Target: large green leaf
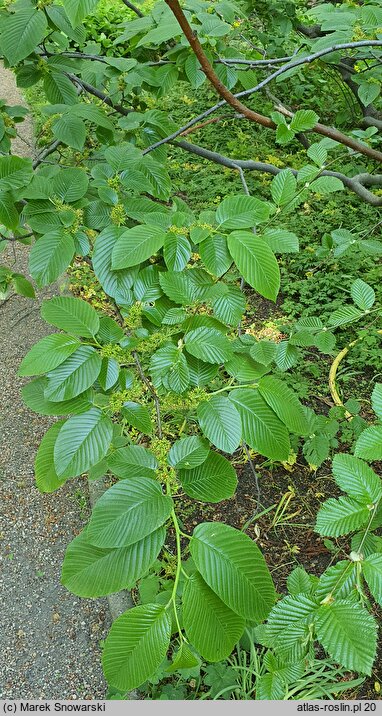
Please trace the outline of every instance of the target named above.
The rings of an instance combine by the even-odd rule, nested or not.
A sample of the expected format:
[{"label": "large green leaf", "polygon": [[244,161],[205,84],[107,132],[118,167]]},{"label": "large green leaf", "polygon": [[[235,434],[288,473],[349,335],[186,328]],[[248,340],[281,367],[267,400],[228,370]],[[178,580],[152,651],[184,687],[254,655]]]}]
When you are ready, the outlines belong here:
[{"label": "large green leaf", "polygon": [[[84,147],[86,139],[86,127],[84,121],[80,118],[72,114],[64,114],[52,124],[52,132],[54,137],[64,144],[81,152]],[[71,95],[69,86],[62,83],[61,75],[52,74],[50,81],[51,85],[55,81],[54,85],[55,95],[57,99],[60,93],[69,99],[74,100]],[[65,101],[63,96],[60,101]],[[56,82],[60,77],[60,83]]]},{"label": "large green leaf", "polygon": [[79,395],[89,388],[96,380],[100,372],[102,363],[99,354],[93,347],[85,345],[80,345],[80,347],[62,363],[53,370],[49,372],[47,376],[48,380],[44,394],[49,400],[59,402],[71,399]]},{"label": "large green leaf", "polygon": [[228,271],[232,263],[232,258],[228,250],[226,237],[219,234],[214,234],[200,243],[199,250],[200,257],[208,270],[214,275],[219,277]]},{"label": "large green leaf", "polygon": [[362,561],[362,569],[363,575],[373,596],[378,603],[382,606],[382,554],[371,554]]},{"label": "large green leaf", "polygon": [[248,231],[233,231],[228,238],[228,247],[237,267],[244,278],[256,291],[266,298],[275,301],[280,287],[280,273],[277,261],[272,251],[266,242],[261,238]]},{"label": "large green leaf", "polygon": [[270,205],[254,197],[242,195],[238,195],[225,198],[216,211],[216,220],[220,228],[229,229],[241,229],[250,228],[259,222],[266,221],[269,217],[270,209]]},{"label": "large green leaf", "polygon": [[337,483],[341,489],[362,502],[366,505],[376,502],[382,497],[382,481],[377,475],[365,462],[358,458],[345,453],[339,453],[334,456],[332,464],[333,474]]},{"label": "large green leaf", "polygon": [[105,292],[119,303],[128,302],[133,284],[134,277],[131,270],[125,270],[113,271],[111,267],[112,261],[112,251],[118,240],[123,232],[122,228],[111,225],[100,232],[95,241],[92,260],[94,272]]},{"label": "large green leaf", "polygon": [[0,224],[4,225],[7,228],[15,230],[18,225],[19,221],[19,213],[16,208],[11,192],[0,191]]},{"label": "large green leaf", "polygon": [[185,493],[197,500],[215,503],[230,498],[234,495],[237,484],[237,479],[235,471],[230,462],[220,454],[210,451],[207,458],[199,465],[193,468],[179,470],[179,477]]},{"label": "large green leaf", "polygon": [[356,279],[352,284],[350,290],[351,296],[357,307],[364,311],[371,309],[375,301],[375,293],[373,288],[368,284],[361,279]]},{"label": "large green leaf", "polygon": [[81,597],[96,597],[103,596],[133,587],[138,579],[145,574],[157,557],[164,543],[166,532],[162,526],[153,533],[129,546],[121,549],[101,549],[91,544],[87,539],[87,531],[85,530],[69,544],[64,558],[61,580],[65,587],[71,592]]},{"label": "large green leaf", "polygon": [[156,474],[155,472],[158,466],[157,460],[151,452],[142,446],[130,446],[117,449],[108,456],[108,464],[109,468],[114,474],[123,479],[129,478],[146,477],[155,478]]},{"label": "large green leaf", "polygon": [[355,450],[355,455],[368,461],[382,460],[382,425],[375,425],[367,428],[362,432],[356,443]]},{"label": "large green leaf", "polygon": [[324,604],[318,610],[316,618],[316,630],[318,639],[330,656],[347,669],[370,675],[376,652],[376,645],[377,629],[375,621],[363,606],[353,600],[339,600],[329,604]]},{"label": "large green leaf", "polygon": [[121,411],[123,416],[129,424],[145,434],[149,435],[152,433],[153,427],[148,408],[133,401],[128,401],[123,404]]},{"label": "large green leaf", "polygon": [[23,359],[18,371],[18,376],[24,376],[39,375],[52,370],[65,361],[80,345],[78,339],[68,336],[60,334],[52,334],[45,337],[36,343]]},{"label": "large green leaf", "polygon": [[40,492],[45,493],[50,493],[56,490],[63,484],[63,480],[58,477],[54,467],[53,454],[57,437],[65,421],[60,420],[52,425],[45,434],[41,442],[35,458],[35,475],[36,485]]},{"label": "large green leaf", "polygon": [[271,192],[274,203],[278,206],[284,206],[293,200],[295,196],[297,183],[295,177],[290,169],[284,169],[277,174],[273,179],[271,183]]},{"label": "large green leaf", "polygon": [[245,310],[246,304],[246,299],[240,288],[233,286],[228,286],[220,282],[219,287],[219,294],[212,301],[214,315],[220,320],[229,325],[237,326],[239,323]]},{"label": "large green leaf", "polygon": [[264,399],[284,424],[288,427],[291,432],[304,436],[310,432],[308,423],[304,409],[294,392],[282,381],[272,376],[265,376],[259,380],[259,391]]},{"label": "large green leaf", "polygon": [[175,272],[183,271],[189,260],[191,255],[191,246],[186,236],[179,234],[167,233],[164,244],[163,253],[166,265],[169,271],[177,271]]},{"label": "large green leaf", "polygon": [[153,604],[146,604],[134,608],[125,613],[115,621],[106,640],[103,653],[103,666],[106,678],[110,685],[124,692],[139,686],[149,678],[158,668],[165,657],[170,643],[171,629],[171,615],[164,605]]},{"label": "large green leaf", "polygon": [[194,329],[185,335],[185,346],[188,352],[196,358],[198,358],[208,363],[222,363],[232,357],[233,351],[232,346],[228,338],[216,329],[204,327]]},{"label": "large green leaf", "polygon": [[41,312],[42,317],[50,324],[71,334],[87,337],[94,337],[97,333],[99,329],[99,318],[94,308],[88,303],[80,299],[63,296],[59,296],[51,299],[43,301]]},{"label": "large green leaf", "polygon": [[197,408],[197,416],[200,428],[205,435],[215,447],[223,451],[231,454],[236,450],[240,443],[242,434],[242,429],[240,416],[232,402],[228,398],[221,395],[215,395],[208,400],[200,403]]},{"label": "large green leaf", "polygon": [[166,235],[164,231],[159,227],[147,225],[139,225],[127,230],[122,233],[115,246],[112,252],[112,269],[122,269],[134,266],[141,263],[149,258],[153,255],[163,246]]},{"label": "large green leaf", "polygon": [[275,591],[271,576],[262,554],[257,546],[247,535],[225,524],[217,523],[203,523],[197,526],[190,543],[190,551],[197,568],[208,585],[231,610],[246,618],[261,621],[266,618],[275,600]]},{"label": "large green leaf", "polygon": [[298,594],[285,597],[276,603],[270,612],[265,630],[266,637],[265,641],[266,645],[276,649],[278,653],[286,655],[292,651],[296,655],[303,656],[306,652],[306,646],[309,640],[310,625],[313,624],[314,616],[318,607],[317,601],[305,594]]},{"label": "large green leaf", "polygon": [[327,598],[343,599],[349,596],[354,589],[357,578],[357,570],[356,563],[349,560],[340,560],[340,561],[326,569],[321,576],[317,587],[315,591],[315,596],[320,602]]},{"label": "large green leaf", "polygon": [[319,510],[315,527],[316,531],[323,535],[337,537],[356,530],[367,522],[370,512],[364,502],[360,502],[350,497],[341,496],[338,500],[331,498],[326,501]]},{"label": "large green leaf", "polygon": [[0,191],[6,191],[20,188],[28,185],[33,177],[32,163],[30,159],[25,159],[15,156],[0,156]]},{"label": "large green leaf", "polygon": [[48,382],[47,378],[43,377],[39,377],[25,385],[21,390],[23,400],[28,407],[35,412],[44,415],[53,415],[57,416],[82,413],[87,411],[92,407],[90,390],[72,399],[60,402],[50,401],[45,397],[44,392],[47,386]]},{"label": "large green leaf", "polygon": [[90,411],[70,418],[61,429],[54,448],[54,462],[57,475],[61,478],[78,476],[100,461],[106,454],[110,446],[113,434],[113,422],[97,408],[92,408]]},{"label": "large green leaf", "polygon": [[379,419],[382,420],[382,383],[376,383],[373,390],[371,398],[373,410]]},{"label": "large green leaf", "polygon": [[98,4],[98,0],[63,0],[63,5],[71,24],[74,29],[83,22],[82,21],[87,15],[91,14]]},{"label": "large green leaf", "polygon": [[95,505],[87,531],[87,540],[96,546],[104,548],[125,547],[145,537],[163,524],[169,516],[173,507],[173,503],[171,497],[164,495],[159,482],[143,477],[120,481],[107,490]]},{"label": "large green leaf", "polygon": [[188,470],[196,467],[205,461],[209,452],[209,445],[204,439],[198,436],[190,436],[177,440],[172,446],[168,455],[168,464],[180,470],[184,469]]},{"label": "large green leaf", "polygon": [[74,241],[71,235],[63,230],[57,230],[48,233],[38,239],[32,248],[29,255],[29,269],[31,275],[39,286],[44,286],[55,281],[65,271],[72,259],[75,251]]},{"label": "large green leaf", "polygon": [[199,573],[194,573],[186,582],[183,593],[182,602],[182,610],[184,626],[188,638],[203,658],[209,661],[219,661],[228,657],[241,636],[245,626],[245,619],[234,612],[215,594],[205,582]]},{"label": "large green leaf", "polygon": [[14,13],[8,15],[5,22],[2,27],[2,32],[0,40],[0,53],[4,54],[10,65],[15,65],[32,53],[44,38],[47,28],[47,20],[44,12],[30,7],[24,7],[20,6]]},{"label": "large green leaf", "polygon": [[180,350],[176,349],[175,358],[168,370],[161,376],[162,383],[167,389],[179,394],[185,391],[190,386],[190,376],[187,361],[185,355]]},{"label": "large green leaf", "polygon": [[233,402],[241,417],[243,437],[249,446],[261,454],[274,460],[278,460],[283,461],[288,459],[290,448],[289,436],[287,429],[255,389],[235,389],[229,393],[229,397]]},{"label": "large green leaf", "polygon": [[195,299],[195,287],[191,279],[191,274],[188,270],[181,273],[176,271],[168,271],[160,274],[159,277],[159,283],[164,293],[173,301],[182,305],[192,304]]},{"label": "large green leaf", "polygon": [[[70,81],[68,77],[62,73],[53,71],[45,75],[44,80],[44,89],[47,99],[53,104],[72,105],[78,103],[78,95],[74,84]],[[55,133],[54,128],[61,124],[61,130],[58,130],[56,136],[66,143],[70,143],[71,130],[76,135],[78,135],[78,125],[82,124],[82,132],[81,136],[84,140],[85,126],[81,119],[70,115],[64,114],[58,121],[53,124],[53,133]],[[78,147],[78,141],[74,140],[73,146],[77,146],[81,151],[82,146]],[[74,119],[74,122],[70,121]]]}]

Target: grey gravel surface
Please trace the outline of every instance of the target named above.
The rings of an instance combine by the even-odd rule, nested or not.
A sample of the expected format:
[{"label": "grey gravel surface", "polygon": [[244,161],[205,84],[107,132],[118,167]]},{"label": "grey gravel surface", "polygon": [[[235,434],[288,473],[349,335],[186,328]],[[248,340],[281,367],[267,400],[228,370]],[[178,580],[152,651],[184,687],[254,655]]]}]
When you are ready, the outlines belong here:
[{"label": "grey gravel surface", "polygon": [[[41,495],[34,485],[33,462],[41,438],[54,419],[36,415],[23,405],[20,394],[21,385],[26,381],[17,378],[17,369],[24,355],[35,342],[51,331],[40,318],[39,307],[42,299],[61,291],[58,285],[40,292],[38,301],[15,296],[0,306],[0,598],[0,698],[19,699],[92,699],[105,698],[106,686],[102,675],[100,641],[105,638],[110,625],[110,618],[106,599],[86,600],[70,594],[60,583],[61,567],[66,546],[81,529],[89,514],[87,485],[84,480],[69,481],[61,490],[50,495]],[[13,75],[0,65],[0,95],[10,104],[24,104],[15,86]],[[31,120],[20,126],[25,141],[19,141],[14,151],[25,156],[31,155],[33,140]],[[17,246],[15,258],[10,251],[7,258],[17,271],[27,274],[27,249]],[[5,263],[3,253],[0,262]]]}]

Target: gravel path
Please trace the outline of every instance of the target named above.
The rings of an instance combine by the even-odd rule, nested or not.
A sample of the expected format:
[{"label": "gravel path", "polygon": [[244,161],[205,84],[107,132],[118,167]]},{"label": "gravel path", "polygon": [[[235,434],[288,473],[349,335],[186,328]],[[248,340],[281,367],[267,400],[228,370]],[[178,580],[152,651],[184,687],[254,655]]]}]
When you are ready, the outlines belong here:
[{"label": "gravel path", "polygon": [[[40,292],[38,301],[15,296],[0,307],[0,536],[0,698],[19,699],[104,699],[106,688],[100,664],[100,640],[104,639],[110,625],[110,618],[106,600],[84,600],[70,594],[60,584],[60,570],[66,546],[80,530],[89,513],[86,481],[70,480],[59,492],[42,496],[34,486],[33,465],[36,450],[44,433],[54,420],[31,413],[21,402],[20,388],[24,381],[17,378],[17,370],[21,360],[32,345],[51,330],[39,317],[39,306],[43,298],[58,292],[60,287],[56,286]],[[0,97],[5,98],[8,104],[23,104],[12,74],[0,65]],[[24,157],[32,154],[33,138],[32,123],[30,118],[20,126],[23,140],[18,140],[13,150]],[[27,248],[16,246],[16,261],[11,253],[6,257],[17,271],[27,274]],[[0,262],[5,263],[3,253]]]}]

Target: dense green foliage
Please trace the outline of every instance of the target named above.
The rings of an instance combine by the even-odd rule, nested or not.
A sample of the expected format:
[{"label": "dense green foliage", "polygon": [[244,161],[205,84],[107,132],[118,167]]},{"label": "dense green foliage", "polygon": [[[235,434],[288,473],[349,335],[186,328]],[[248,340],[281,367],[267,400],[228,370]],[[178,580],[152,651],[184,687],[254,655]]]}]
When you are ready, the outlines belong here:
[{"label": "dense green foliage", "polygon": [[[367,589],[374,601],[382,605],[381,480],[369,464],[382,459],[382,383],[376,382],[372,395],[373,425],[368,425],[354,400],[321,416],[300,401],[297,377],[306,356],[334,356],[337,334],[364,346],[370,337],[378,341],[381,296],[376,265],[382,252],[375,207],[381,205],[375,168],[382,157],[377,147],[382,11],[378,3],[319,5],[308,11],[293,2],[259,5],[255,14],[249,4],[192,0],[184,10],[185,36],[174,14],[180,9],[175,0],[130,9],[94,14],[98,0],[20,1],[0,5],[0,53],[15,72],[18,86],[44,93],[39,120],[45,144],[34,162],[12,155],[10,140],[25,110],[0,105],[0,250],[15,242],[30,243],[29,271],[38,288],[56,281],[76,258],[88,265],[105,301],[99,306],[65,294],[43,302],[41,317],[58,331],[39,341],[23,359],[18,374],[35,378],[23,387],[24,403],[38,414],[60,416],[44,436],[35,459],[37,489],[51,494],[69,479],[87,473],[91,480],[109,474],[112,484],[96,504],[88,525],[67,548],[61,581],[74,595],[93,598],[141,585],[141,603],[115,620],[103,649],[104,673],[114,693],[122,695],[159,673],[171,647],[173,659],[168,674],[227,659],[241,638],[249,640],[252,661],[259,653],[263,664],[254,666],[256,699],[277,699],[333,693],[332,666],[370,675],[376,655],[377,627]],[[245,532],[218,521],[201,522],[192,532],[185,527],[177,503],[181,492],[201,503],[218,503],[234,496],[238,478],[228,456],[259,454],[272,463],[292,463],[300,449],[313,470],[323,463],[350,432],[355,454],[337,453],[332,460],[334,480],[345,495],[325,501],[318,513],[315,531],[326,537],[351,536],[351,553],[316,577],[297,567],[288,578],[289,595],[279,599],[264,554]],[[258,337],[244,328],[253,300],[275,305],[282,285],[283,311],[278,338]],[[354,100],[350,102],[315,100],[324,76],[341,71]],[[32,298],[35,290],[26,277],[0,266],[0,294],[5,300],[13,291]],[[318,642],[330,657],[321,676],[327,690],[304,692],[300,684],[317,666],[315,646]],[[166,584],[157,579],[158,564],[169,540],[176,554]],[[215,108],[224,113],[210,124],[204,107],[214,102],[205,75],[225,99]],[[188,129],[204,133],[209,150],[177,137]],[[186,162],[183,151],[212,162],[213,170]],[[317,279],[314,289],[292,279],[294,270]],[[200,108],[199,116],[181,127],[186,105]],[[339,191],[350,214],[335,224]],[[356,110],[364,116],[366,129],[351,129]],[[200,38],[201,47],[189,48],[188,27]],[[310,211],[316,233],[310,246],[306,236]],[[156,586],[145,599],[142,584],[152,576]],[[250,97],[242,111],[230,91]],[[369,227],[352,226],[355,207]],[[253,115],[260,90],[266,115]],[[292,93],[293,109],[283,106]],[[269,131],[276,148],[269,151]]]}]

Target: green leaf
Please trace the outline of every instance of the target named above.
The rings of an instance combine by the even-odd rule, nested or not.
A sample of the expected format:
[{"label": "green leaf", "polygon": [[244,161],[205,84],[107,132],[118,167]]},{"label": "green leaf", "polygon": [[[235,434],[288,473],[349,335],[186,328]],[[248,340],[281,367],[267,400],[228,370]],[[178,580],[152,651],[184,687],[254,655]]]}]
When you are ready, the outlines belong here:
[{"label": "green leaf", "polygon": [[256,390],[242,388],[231,391],[229,397],[233,402],[241,417],[242,425],[243,437],[250,447],[259,453],[273,460],[283,461],[288,459],[290,449],[289,436],[286,428],[273,411],[268,406],[264,400]]},{"label": "green leaf", "polygon": [[284,680],[280,674],[277,672],[267,673],[258,676],[256,682],[256,699],[261,700],[283,700],[283,697],[286,691],[286,685]]},{"label": "green leaf", "polygon": [[277,344],[275,361],[278,368],[283,371],[289,370],[297,362],[299,355],[297,348],[288,341],[284,340]]},{"label": "green leaf", "polygon": [[209,451],[209,445],[204,439],[198,436],[190,436],[177,440],[172,446],[168,455],[168,464],[180,470],[188,470],[196,467],[202,464],[207,458]]},{"label": "green leaf", "polygon": [[236,613],[246,618],[261,621],[266,618],[275,600],[275,592],[271,576],[263,556],[255,543],[245,534],[227,525],[216,522],[199,524],[194,531],[190,544],[191,555],[204,580],[226,605]]},{"label": "green leaf", "polygon": [[274,203],[278,206],[283,206],[289,203],[295,197],[297,184],[296,179],[290,169],[284,169],[277,174],[272,180],[271,185],[271,192]]},{"label": "green leaf", "polygon": [[318,513],[315,529],[320,535],[337,537],[354,531],[366,523],[370,514],[368,507],[353,498],[341,496],[338,500],[331,498],[324,503]]},{"label": "green leaf", "polygon": [[191,650],[189,646],[186,642],[182,641],[178,650],[174,656],[173,654],[173,663],[166,669],[166,673],[173,673],[185,669],[189,670],[200,665],[200,661],[194,654]]},{"label": "green leaf", "polygon": [[318,610],[316,618],[316,630],[318,639],[330,656],[347,669],[370,675],[376,652],[376,638],[377,634],[376,623],[372,617],[362,605],[354,601],[338,600],[329,605],[322,605]]},{"label": "green leaf", "polygon": [[355,586],[357,578],[357,570],[355,562],[347,560],[340,560],[340,561],[326,569],[321,576],[317,587],[315,591],[315,596],[321,601],[326,599],[330,600],[333,596],[336,599],[344,599],[350,595]]},{"label": "green leaf", "polygon": [[270,341],[263,340],[254,344],[250,349],[250,354],[253,359],[261,364],[266,366],[270,364],[275,358],[277,348],[277,344]]},{"label": "green leaf", "polygon": [[127,547],[120,549],[101,549],[90,544],[87,538],[87,531],[85,530],[70,543],[66,551],[62,572],[61,582],[70,591],[78,596],[91,598],[103,596],[133,587],[138,579],[145,574],[156,559],[165,541],[166,532],[164,528],[159,528],[155,532]]},{"label": "green leaf", "polygon": [[184,338],[186,350],[192,355],[208,363],[222,363],[232,357],[233,352],[231,344],[228,338],[219,331],[215,329],[205,327],[201,327],[187,333]]},{"label": "green leaf", "polygon": [[186,582],[182,599],[182,610],[184,626],[188,638],[204,659],[214,662],[227,658],[242,635],[245,625],[245,619],[229,609],[226,605],[205,582],[199,573],[194,573]]},{"label": "green leaf", "polygon": [[67,415],[73,413],[79,414],[88,410],[92,407],[90,400],[90,391],[85,392],[75,398],[61,402],[50,401],[43,395],[49,381],[44,376],[30,382],[26,385],[22,387],[21,391],[23,400],[28,407],[35,412],[44,415]]},{"label": "green leaf", "polygon": [[98,0],[63,0],[63,5],[65,9],[67,15],[73,28],[75,28],[82,23],[82,21],[87,15],[91,14],[98,4]]},{"label": "green leaf", "polygon": [[157,460],[151,452],[142,446],[130,446],[117,449],[108,456],[108,464],[109,468],[114,474],[123,479],[129,478],[146,477],[155,478],[158,465]]},{"label": "green leaf", "polygon": [[220,320],[229,325],[237,326],[241,319],[246,307],[246,298],[238,286],[228,286],[222,283],[220,283],[215,287],[220,289],[216,298],[213,298],[212,302],[214,315]]},{"label": "green leaf", "polygon": [[110,446],[113,434],[113,422],[97,408],[93,408],[87,412],[70,418],[61,429],[54,447],[54,462],[56,471],[59,478],[78,476],[100,461],[106,454]]},{"label": "green leaf", "polygon": [[381,421],[382,419],[382,383],[376,383],[373,390],[371,398],[372,403],[372,407],[374,412]]},{"label": "green leaf", "polygon": [[259,223],[265,221],[269,218],[270,208],[269,204],[250,196],[241,195],[226,197],[216,210],[216,221],[220,228],[224,228],[225,230],[250,228]]},{"label": "green leaf", "polygon": [[348,454],[341,453],[334,456],[332,464],[333,474],[337,483],[342,490],[346,492],[351,496],[362,502],[366,505],[377,502],[382,496],[382,482],[375,472],[364,462],[358,458]]},{"label": "green leaf", "polygon": [[148,604],[139,606],[129,610],[115,621],[105,643],[102,662],[105,675],[109,684],[122,692],[126,692],[139,686],[154,674],[164,659],[170,643],[171,631],[171,615],[164,605]]},{"label": "green leaf", "polygon": [[174,361],[167,371],[162,377],[162,383],[167,389],[179,394],[185,391],[190,386],[190,379],[188,365],[185,357],[181,351],[177,350]]},{"label": "green leaf", "polygon": [[44,394],[49,400],[58,402],[68,400],[79,395],[92,386],[99,374],[101,369],[101,359],[97,351],[90,346],[80,345],[81,346],[65,360],[47,375],[48,380]]},{"label": "green leaf", "polygon": [[199,387],[206,385],[217,375],[218,369],[218,365],[214,364],[209,364],[194,357],[190,355],[187,359],[189,369],[191,385]]},{"label": "green leaf", "polygon": [[287,584],[288,590],[291,595],[297,595],[303,593],[309,594],[312,590],[312,579],[310,575],[301,567],[296,567],[289,575],[287,579]]},{"label": "green leaf", "polygon": [[[48,100],[53,104],[72,105],[78,103],[78,97],[76,89],[73,83],[62,72],[51,72],[45,75],[44,82],[44,91]],[[68,143],[65,139],[70,139],[70,129],[72,125],[74,130],[77,134],[79,122],[83,127],[82,133],[86,130],[82,120],[75,121],[74,115],[70,115],[64,114],[58,121],[54,123],[53,127],[57,127],[58,122],[62,130],[57,133],[57,138],[62,138],[58,136],[60,134],[64,137],[63,142]],[[80,148],[82,150],[83,143]],[[74,119],[73,123],[70,121]]]},{"label": "green leaf", "polygon": [[293,139],[295,135],[294,131],[288,128],[286,124],[278,124],[276,131],[276,142],[280,144],[285,144],[289,142]]},{"label": "green leaf", "polygon": [[118,343],[124,336],[124,331],[118,323],[108,316],[102,316],[100,319],[100,327],[97,333],[96,337],[100,342],[105,343]]},{"label": "green leaf", "polygon": [[365,314],[353,306],[343,306],[337,310],[330,316],[328,321],[329,325],[336,327],[341,326],[354,321],[357,320]]},{"label": "green leaf", "polygon": [[336,192],[344,189],[344,186],[341,180],[336,177],[328,176],[322,176],[313,181],[310,185],[311,191],[321,194],[326,194]]},{"label": "green leaf", "polygon": [[62,485],[65,480],[60,479],[55,471],[53,459],[54,448],[58,434],[65,422],[61,420],[53,424],[44,435],[37,452],[34,465],[36,485],[40,492],[45,493],[50,493],[56,490]]},{"label": "green leaf", "polygon": [[173,508],[173,502],[171,497],[164,495],[158,482],[149,478],[139,477],[119,482],[107,490],[97,502],[93,510],[91,519],[87,529],[87,540],[96,546],[104,548],[117,548],[125,547],[142,539],[160,527],[168,518]]},{"label": "green leaf", "polygon": [[325,147],[320,142],[316,142],[309,146],[307,150],[307,155],[317,166],[321,168],[324,166],[327,159],[327,151]]},{"label": "green leaf", "polygon": [[59,296],[48,300],[44,300],[41,309],[41,314],[44,320],[48,323],[71,334],[87,337],[94,337],[97,333],[99,329],[99,318],[94,308],[87,302],[76,298],[63,296]]},{"label": "green leaf", "polygon": [[10,192],[0,191],[0,224],[2,224],[7,228],[15,230],[18,225],[19,221],[19,214],[15,206],[14,201]]},{"label": "green leaf", "polygon": [[190,272],[184,271],[186,272],[167,271],[169,272],[164,272],[159,275],[159,283],[164,293],[174,302],[184,305],[191,304],[195,298],[195,287],[191,279]]},{"label": "green leaf", "polygon": [[280,273],[277,261],[272,251],[263,239],[249,232],[243,231],[235,231],[228,236],[228,247],[237,267],[244,278],[258,293],[266,298],[275,301],[279,290],[280,282]]},{"label": "green leaf", "polygon": [[27,186],[30,182],[33,176],[32,163],[30,159],[25,159],[15,156],[0,156],[0,192],[16,189]]},{"label": "green leaf", "polygon": [[374,102],[375,99],[379,96],[380,92],[380,86],[378,82],[376,83],[364,82],[359,85],[358,90],[358,95],[363,105],[366,107]]},{"label": "green leaf", "polygon": [[307,435],[310,431],[304,408],[293,391],[282,381],[272,376],[264,376],[259,382],[259,391],[264,399],[280,419],[289,429],[292,432],[302,436]]},{"label": "green leaf", "polygon": [[139,225],[127,230],[122,233],[115,246],[112,252],[112,269],[121,269],[131,267],[141,263],[152,256],[163,246],[166,236],[165,232],[159,227],[147,225]]},{"label": "green leaf", "polygon": [[336,341],[334,334],[328,331],[326,331],[317,334],[314,338],[315,345],[321,352],[325,354],[329,354],[333,351]]},{"label": "green leaf", "polygon": [[120,370],[118,362],[113,358],[103,358],[100,372],[98,376],[98,381],[102,389],[106,391],[113,387],[118,379]]},{"label": "green leaf", "polygon": [[45,337],[33,346],[24,358],[19,368],[18,375],[25,376],[38,375],[52,370],[65,361],[78,348],[80,344],[78,340],[69,336],[58,334],[52,334]]},{"label": "green leaf", "polygon": [[57,230],[48,233],[38,239],[32,248],[29,255],[29,268],[31,275],[35,280],[38,286],[44,286],[53,282],[61,276],[72,260],[75,250],[73,239],[71,235],[63,230]]},{"label": "green leaf", "polygon": [[299,595],[288,596],[278,601],[269,614],[267,624],[265,628],[266,638],[266,644],[276,649],[280,655],[290,656],[291,651],[298,659],[305,655],[306,651],[306,646],[309,640],[309,626],[313,623],[314,615],[318,607],[317,601],[305,594],[297,594]]},{"label": "green leaf", "polygon": [[141,432],[147,435],[151,434],[153,430],[153,426],[148,409],[144,406],[132,401],[128,401],[123,404],[121,411],[123,416],[129,424],[136,428]]},{"label": "green leaf", "polygon": [[[64,114],[61,118],[54,122],[52,126],[52,132],[55,138],[59,140],[64,144],[81,152],[84,147],[86,139],[86,126],[82,119],[71,114]],[[64,89],[61,86],[60,89]],[[65,89],[68,90],[67,86]]]},{"label": "green leaf", "polygon": [[299,251],[299,241],[297,235],[284,229],[267,229],[262,236],[269,247],[274,253],[294,253]]},{"label": "green leaf", "polygon": [[242,430],[240,415],[233,404],[227,397],[216,395],[207,400],[200,403],[197,408],[197,416],[199,425],[203,433],[215,447],[223,451],[231,454],[236,450],[239,445],[241,440]]},{"label": "green leaf", "polygon": [[234,494],[237,486],[237,479],[235,471],[229,461],[221,455],[215,452],[210,451],[203,463],[193,468],[189,468],[185,470],[179,469],[179,478],[182,484],[184,491],[190,496],[199,501],[215,503],[231,498]]},{"label": "green leaf", "polygon": [[355,455],[366,460],[373,461],[382,459],[382,425],[376,425],[367,428],[362,432],[355,445]]},{"label": "green leaf", "polygon": [[382,553],[382,537],[379,537],[371,533],[366,534],[366,537],[364,531],[360,531],[353,536],[351,542],[351,550],[357,553],[361,551],[364,557],[367,557],[375,553]]},{"label": "green leaf", "polygon": [[372,287],[367,284],[367,283],[360,279],[356,279],[352,284],[350,290],[351,296],[355,304],[363,311],[371,309],[375,301],[375,293]]},{"label": "green leaf", "polygon": [[67,203],[75,202],[82,198],[87,192],[89,181],[84,170],[77,168],[72,168],[68,169],[61,169],[52,179],[52,187],[54,195],[58,196],[61,201]]},{"label": "green leaf", "polygon": [[119,303],[123,304],[130,296],[134,277],[131,270],[117,271],[112,271],[112,251],[123,231],[121,228],[114,226],[109,226],[99,233],[95,241],[92,259],[94,272],[101,285],[105,292]]},{"label": "green leaf", "polygon": [[44,38],[47,30],[47,20],[44,12],[30,7],[24,7],[20,6],[14,13],[8,15],[2,26],[2,31],[0,41],[0,51],[6,58],[10,65],[15,65],[32,53]]},{"label": "green leaf", "polygon": [[163,254],[166,265],[169,271],[174,271],[176,272],[183,271],[189,260],[191,255],[191,246],[186,236],[171,233],[167,233],[164,244]]},{"label": "green leaf", "polygon": [[382,606],[382,554],[371,554],[362,561],[362,572],[370,590],[377,603]]},{"label": "green leaf", "polygon": [[310,110],[298,110],[293,117],[290,125],[291,129],[295,132],[303,132],[314,128],[319,119],[318,115],[314,111]]},{"label": "green leaf", "polygon": [[219,277],[228,271],[232,263],[232,258],[228,250],[226,237],[220,234],[215,234],[207,238],[199,245],[199,253],[202,260],[208,270],[215,276]]}]

